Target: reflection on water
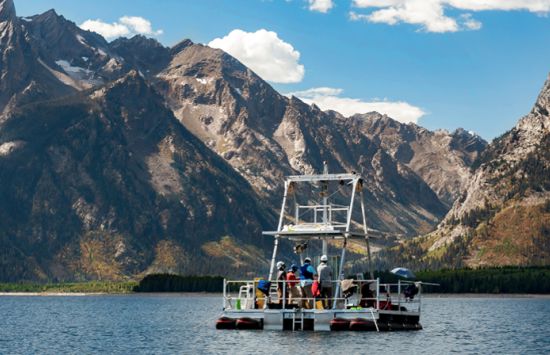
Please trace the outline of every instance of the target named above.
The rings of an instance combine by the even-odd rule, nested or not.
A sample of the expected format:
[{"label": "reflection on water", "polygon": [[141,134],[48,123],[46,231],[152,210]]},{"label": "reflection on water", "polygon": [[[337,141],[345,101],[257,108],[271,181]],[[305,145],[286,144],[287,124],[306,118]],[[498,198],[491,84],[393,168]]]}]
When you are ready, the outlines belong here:
[{"label": "reflection on water", "polygon": [[438,354],[455,353],[550,354],[550,298],[424,298],[422,322],[424,330],[416,332],[358,333],[346,332],[330,333],[247,331],[224,331],[215,329],[214,324],[220,312],[220,298],[211,296],[168,295],[124,296],[42,297],[0,297],[0,353],[172,353],[275,353],[322,354],[338,351],[338,355],[357,353],[412,354],[421,353]]}]

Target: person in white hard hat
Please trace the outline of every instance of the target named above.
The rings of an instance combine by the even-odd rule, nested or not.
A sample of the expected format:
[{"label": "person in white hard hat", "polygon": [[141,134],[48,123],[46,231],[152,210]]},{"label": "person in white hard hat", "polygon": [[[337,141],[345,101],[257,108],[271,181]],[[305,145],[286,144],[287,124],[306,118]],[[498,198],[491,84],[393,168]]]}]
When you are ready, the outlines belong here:
[{"label": "person in white hard hat", "polygon": [[320,259],[321,262],[317,268],[318,280],[320,284],[320,297],[323,303],[323,307],[326,309],[330,308],[330,300],[332,297],[332,287],[333,273],[332,269],[328,264],[328,258],[326,255],[322,255]]}]

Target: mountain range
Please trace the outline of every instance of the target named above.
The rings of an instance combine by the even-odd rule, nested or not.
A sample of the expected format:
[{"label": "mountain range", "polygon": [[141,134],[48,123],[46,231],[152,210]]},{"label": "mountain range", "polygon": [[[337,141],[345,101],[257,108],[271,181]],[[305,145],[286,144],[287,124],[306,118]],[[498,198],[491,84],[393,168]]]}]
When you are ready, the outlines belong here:
[{"label": "mountain range", "polygon": [[382,268],[394,263],[404,264],[414,268],[470,267],[513,265],[550,265],[550,76],[530,113],[520,119],[516,126],[490,143],[472,164],[472,174],[461,194],[456,200],[447,214],[434,231],[424,236],[407,241],[400,245],[380,253],[378,262]]},{"label": "mountain range", "polygon": [[[108,42],[96,33],[85,31],[53,10],[31,17],[17,18],[12,0],[0,0],[0,281],[39,280],[127,279],[152,272],[174,272],[186,274],[237,274],[266,269],[266,259],[272,241],[261,237],[261,229],[273,229],[282,195],[282,183],[284,175],[320,172],[325,161],[332,172],[360,172],[365,178],[365,195],[369,225],[388,237],[379,244],[411,243],[411,238],[420,235],[426,259],[464,238],[465,223],[470,232],[464,262],[471,264],[526,263],[525,259],[499,259],[502,254],[474,232],[481,228],[464,220],[475,209],[490,210],[490,218],[497,218],[500,212],[539,199],[528,208],[538,208],[548,200],[547,159],[548,145],[548,83],[533,110],[516,128],[490,144],[469,131],[430,131],[414,124],[405,124],[374,112],[347,117],[281,94],[241,62],[221,50],[185,40],[170,48],[142,35]],[[532,179],[532,169],[542,169],[536,188],[528,184],[509,197],[504,178],[514,187],[517,179]],[[486,232],[497,239],[505,226],[498,226]],[[544,233],[549,224],[543,220],[539,229]]]}]

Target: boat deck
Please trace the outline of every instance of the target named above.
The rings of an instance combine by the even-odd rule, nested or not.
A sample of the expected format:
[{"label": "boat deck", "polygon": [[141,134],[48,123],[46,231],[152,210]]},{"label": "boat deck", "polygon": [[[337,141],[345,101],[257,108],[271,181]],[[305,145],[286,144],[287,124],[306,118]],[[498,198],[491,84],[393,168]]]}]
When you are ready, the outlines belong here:
[{"label": "boat deck", "polygon": [[[421,294],[415,299],[411,299],[404,296],[401,291],[411,283],[382,284],[377,280],[352,280],[356,288],[360,289],[362,285],[366,284],[375,291],[371,298],[365,298],[357,292],[349,294],[345,297],[333,298],[324,301],[332,305],[324,309],[322,300],[318,298],[293,298],[290,303],[288,298],[278,299],[276,282],[271,285],[271,291],[269,295],[265,295],[258,290],[259,280],[247,281],[224,281],[224,309],[222,315],[217,324],[217,329],[254,329],[302,331],[300,330],[323,331],[360,330],[369,331],[406,330],[418,330],[422,328],[419,322],[421,303]],[[284,291],[286,295],[286,285],[283,285]],[[362,307],[367,304],[371,306]],[[381,288],[384,292],[380,293]]]}]

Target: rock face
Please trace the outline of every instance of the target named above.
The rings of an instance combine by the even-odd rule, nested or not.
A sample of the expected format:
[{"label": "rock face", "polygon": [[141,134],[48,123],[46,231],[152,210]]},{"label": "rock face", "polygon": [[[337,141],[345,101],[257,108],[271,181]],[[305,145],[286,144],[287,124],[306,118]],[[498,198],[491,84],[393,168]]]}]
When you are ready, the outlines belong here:
[{"label": "rock face", "polygon": [[2,53],[0,60],[0,122],[2,114],[19,104],[53,96],[68,94],[72,91],[66,84],[57,79],[53,72],[44,66],[42,60],[34,52],[31,41],[28,37],[27,22],[16,17],[15,10],[12,0],[0,0],[0,53]]},{"label": "rock face", "polygon": [[295,98],[287,98],[281,95],[249,69],[232,57],[220,50],[186,42],[183,46],[178,45],[171,51],[175,54],[170,64],[157,75],[157,87],[166,97],[168,103],[183,124],[213,150],[223,157],[255,187],[257,192],[273,202],[275,207],[279,204],[282,177],[289,174],[312,173],[321,171],[324,161],[328,162],[330,171],[361,171],[367,179],[367,204],[370,214],[370,223],[375,228],[404,235],[413,235],[429,230],[446,211],[445,207],[422,179],[412,171],[389,155],[360,130],[358,125],[333,112],[322,112],[317,107],[307,105]]},{"label": "rock face", "polygon": [[50,101],[20,107],[0,127],[0,148],[10,144],[12,148],[0,156],[0,220],[1,265],[0,280],[32,279],[68,279],[79,278],[118,279],[143,272],[149,267],[177,255],[172,271],[191,273],[228,271],[232,266],[220,268],[207,262],[208,255],[200,249],[205,242],[217,241],[227,234],[237,236],[242,244],[252,243],[271,214],[258,201],[249,184],[184,128],[165,107],[163,99],[134,71],[100,89],[87,92],[70,100]]},{"label": "rock face", "polygon": [[393,158],[404,164],[420,176],[432,189],[449,209],[456,199],[462,194],[472,177],[471,167],[473,163],[488,145],[481,137],[458,128],[453,134],[443,130],[433,132],[413,124],[403,124],[383,115],[376,113],[361,115],[356,115],[350,118],[360,125],[363,132],[371,139],[391,154]]},{"label": "rock face", "polygon": [[[513,129],[493,141],[474,164],[477,168],[463,195],[457,200],[437,230],[425,237],[424,244],[430,255],[443,254],[445,262],[457,265],[479,266],[484,265],[505,265],[550,264],[550,80],[547,80],[531,112],[520,120]],[[453,250],[454,258],[446,250]],[[461,252],[456,254],[457,244]]]},{"label": "rock face", "polygon": [[126,63],[127,67],[134,68],[147,77],[155,75],[164,68],[170,62],[171,58],[170,49],[163,46],[157,41],[140,35],[136,35],[130,39],[124,38],[120,38],[110,43],[109,47],[112,53]]}]

